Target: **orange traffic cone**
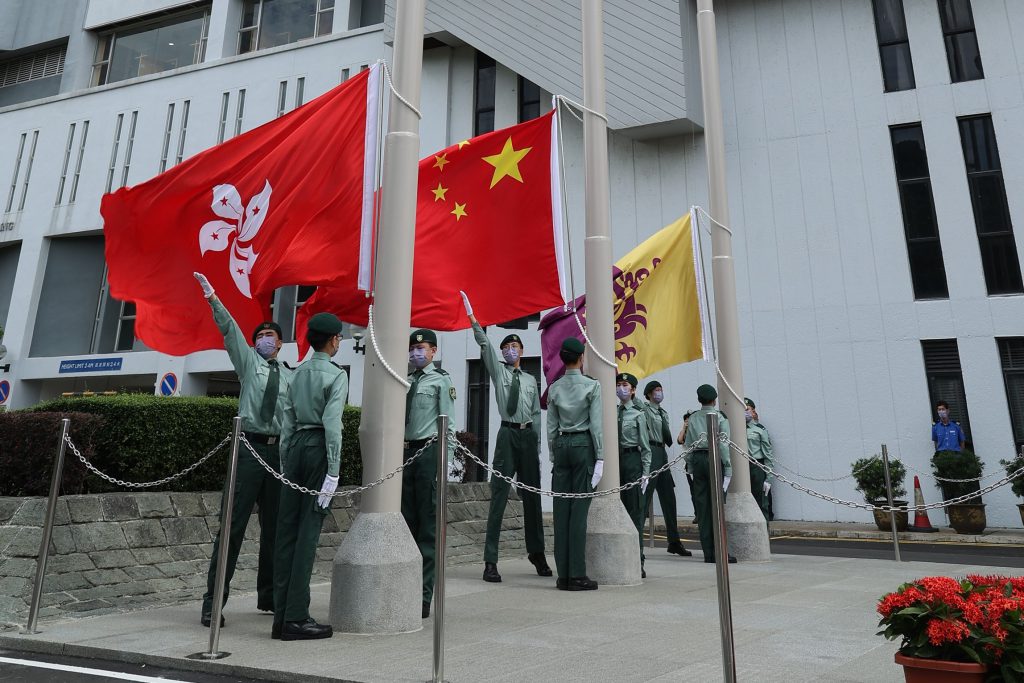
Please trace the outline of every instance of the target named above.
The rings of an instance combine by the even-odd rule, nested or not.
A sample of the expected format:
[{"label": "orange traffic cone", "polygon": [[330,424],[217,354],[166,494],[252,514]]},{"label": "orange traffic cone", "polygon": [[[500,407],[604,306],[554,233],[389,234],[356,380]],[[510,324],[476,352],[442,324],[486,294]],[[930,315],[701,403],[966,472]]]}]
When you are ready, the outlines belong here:
[{"label": "orange traffic cone", "polygon": [[914,476],[914,505],[919,508],[915,512],[914,523],[906,528],[908,531],[919,532],[938,532],[939,530],[931,525],[927,512],[927,510],[920,509],[925,504],[918,476]]}]

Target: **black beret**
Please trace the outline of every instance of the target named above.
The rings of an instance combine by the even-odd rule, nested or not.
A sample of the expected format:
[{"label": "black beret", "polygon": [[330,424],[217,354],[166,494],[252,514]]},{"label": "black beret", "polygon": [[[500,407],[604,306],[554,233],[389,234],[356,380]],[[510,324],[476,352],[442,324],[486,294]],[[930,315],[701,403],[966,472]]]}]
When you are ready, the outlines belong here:
[{"label": "black beret", "polygon": [[500,343],[499,348],[501,348],[508,344],[513,343],[518,343],[521,347],[525,348],[523,342],[518,334],[513,333],[506,336]]},{"label": "black beret", "polygon": [[654,389],[658,388],[662,388],[661,383],[655,380],[649,382],[644,389],[644,396],[649,396]]},{"label": "black beret", "polygon": [[749,398],[745,398],[744,401],[746,405],[753,409],[756,409],[756,406],[754,402]]},{"label": "black beret", "polygon": [[427,343],[433,346],[437,346],[437,338],[434,331],[426,329],[418,329],[410,334],[409,343],[410,346],[421,343]]},{"label": "black beret", "polygon": [[313,315],[308,324],[308,328],[312,331],[330,335],[336,335],[342,332],[343,324],[341,320],[333,314],[326,312],[323,312]]},{"label": "black beret", "polygon": [[718,398],[718,392],[714,387],[708,384],[704,384],[697,388],[697,398],[702,403],[708,403]]},{"label": "black beret", "polygon": [[636,388],[638,382],[637,378],[633,375],[629,373],[618,373],[616,380],[618,382],[628,382],[632,387]]},{"label": "black beret", "polygon": [[282,328],[275,321],[266,321],[259,324],[252,333],[252,342],[255,343],[258,334],[266,330],[272,330],[278,335],[278,339],[283,339],[283,335]]},{"label": "black beret", "polygon": [[578,339],[574,337],[568,337],[561,343],[561,349],[572,353],[583,354],[585,350],[584,344]]}]

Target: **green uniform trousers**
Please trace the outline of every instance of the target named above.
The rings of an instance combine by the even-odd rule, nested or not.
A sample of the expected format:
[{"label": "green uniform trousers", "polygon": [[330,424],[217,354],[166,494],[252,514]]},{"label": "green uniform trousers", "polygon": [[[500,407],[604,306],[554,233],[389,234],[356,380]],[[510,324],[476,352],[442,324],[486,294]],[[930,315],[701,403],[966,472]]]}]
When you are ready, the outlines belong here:
[{"label": "green uniform trousers", "polygon": [[[517,476],[520,483],[536,487],[540,487],[540,470],[537,434],[532,427],[521,430],[503,426],[499,429],[492,466],[495,470],[509,477]],[[484,553],[484,562],[497,563],[499,554],[499,538],[510,489],[510,485],[505,480],[492,475],[490,482],[491,495]],[[519,491],[523,504],[526,548],[528,553],[544,553],[544,536],[540,494],[524,491]]]},{"label": "green uniform trousers", "polygon": [[764,485],[767,475],[765,471],[755,465],[750,465],[751,492],[760,509],[768,522],[769,514],[768,498],[764,493]]},{"label": "green uniform trousers", "polygon": [[[644,497],[639,490],[641,486],[637,485],[620,493],[620,498],[630,518],[638,530],[638,537],[641,561],[642,566],[645,559],[643,547],[643,530],[646,507],[644,505]],[[619,464],[620,478],[620,484],[625,484],[638,479],[643,475],[643,469],[640,451],[626,452],[620,447],[620,460]]]},{"label": "green uniform trousers", "polygon": [[[670,469],[651,479],[648,485],[643,505],[644,514],[649,509],[656,491],[661,506],[669,544],[674,545],[680,544],[677,520],[677,507],[674,489],[675,483]],[[652,457],[651,468],[652,472],[667,464],[667,451],[663,446],[651,443]]]},{"label": "green uniform trousers", "polygon": [[[692,475],[692,495],[700,542],[705,558],[714,558],[715,550],[712,511],[712,486],[718,485],[712,479],[709,470],[709,453],[705,450],[694,450],[691,457]],[[723,503],[726,498],[723,493]]]},{"label": "green uniform trousers", "polygon": [[[285,622],[304,621],[309,618],[310,591],[309,586],[322,526],[330,508],[320,508],[315,497],[282,485],[278,518],[274,572],[274,623],[279,626]],[[283,455],[284,476],[293,482],[314,490],[320,490],[327,472],[325,435],[322,429],[297,430],[289,447],[289,452]]]},{"label": "green uniform trousers", "polygon": [[[438,445],[435,441],[409,466],[403,468],[401,508],[402,514],[422,555],[422,572],[423,576],[422,597],[423,602],[431,602],[435,582],[437,461]],[[421,447],[423,442],[411,442],[410,447],[406,449],[404,458],[408,459]]]},{"label": "green uniform trousers", "polygon": [[[257,584],[257,607],[261,610],[273,610],[273,578],[275,541],[281,484],[256,461],[254,457],[243,449],[240,453],[237,470],[223,597],[225,604],[228,598],[230,585],[244,536],[254,505],[258,505],[258,518],[260,526],[260,539]],[[221,527],[214,542],[207,580],[207,590],[203,597],[203,613],[211,613],[215,589],[216,571],[223,531]],[[250,442],[266,463],[275,469],[279,468],[278,446]],[[222,520],[226,499],[226,491],[225,487],[221,510]]]},{"label": "green uniform trousers", "polygon": [[[557,577],[565,580],[586,576],[586,542],[587,520],[591,498],[569,499],[555,497],[553,501],[554,549]],[[588,493],[592,491],[591,483],[596,458],[590,432],[574,434],[563,434],[556,439],[553,450],[552,491],[562,493]]]}]

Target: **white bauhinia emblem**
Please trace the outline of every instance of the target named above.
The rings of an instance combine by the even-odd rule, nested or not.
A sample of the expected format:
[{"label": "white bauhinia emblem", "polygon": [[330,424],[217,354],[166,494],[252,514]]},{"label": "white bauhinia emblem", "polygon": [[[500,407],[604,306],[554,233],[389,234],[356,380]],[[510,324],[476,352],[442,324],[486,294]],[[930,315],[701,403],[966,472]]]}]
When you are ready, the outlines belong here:
[{"label": "white bauhinia emblem", "polygon": [[209,251],[222,251],[230,247],[230,273],[239,291],[251,299],[249,276],[258,256],[252,249],[251,242],[260,230],[268,210],[272,189],[267,180],[263,190],[249,200],[247,205],[243,208],[241,196],[233,185],[223,184],[214,187],[211,208],[215,214],[230,221],[216,220],[205,223],[199,232],[199,243],[202,255]]}]

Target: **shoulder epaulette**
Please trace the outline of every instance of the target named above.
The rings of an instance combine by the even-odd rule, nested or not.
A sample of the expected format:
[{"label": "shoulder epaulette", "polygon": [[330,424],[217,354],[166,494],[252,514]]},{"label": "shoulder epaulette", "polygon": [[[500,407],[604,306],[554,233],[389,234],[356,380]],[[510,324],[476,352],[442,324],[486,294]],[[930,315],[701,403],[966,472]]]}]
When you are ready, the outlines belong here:
[{"label": "shoulder epaulette", "polygon": [[291,370],[295,370],[297,368],[294,368],[291,366],[285,361],[284,360],[281,364],[287,369]]},{"label": "shoulder epaulette", "polygon": [[597,381],[596,378],[586,374],[583,374],[583,376],[595,381]]},{"label": "shoulder epaulette", "polygon": [[442,375],[448,376],[449,374],[448,372],[441,368],[435,368],[436,372]]},{"label": "shoulder epaulette", "polygon": [[340,370],[344,370],[343,366],[340,365],[332,360],[329,361],[329,362]]}]

